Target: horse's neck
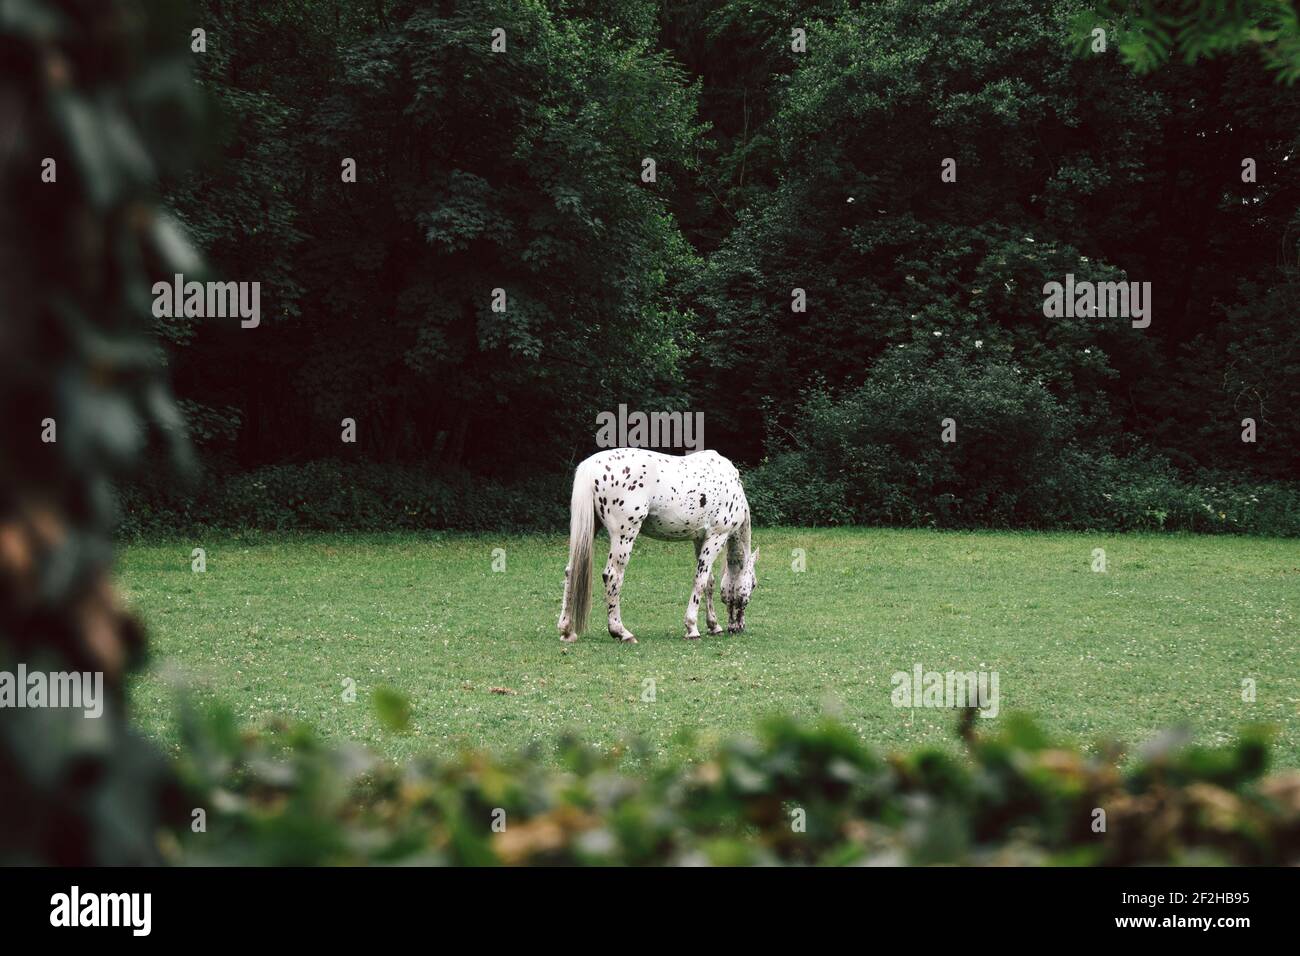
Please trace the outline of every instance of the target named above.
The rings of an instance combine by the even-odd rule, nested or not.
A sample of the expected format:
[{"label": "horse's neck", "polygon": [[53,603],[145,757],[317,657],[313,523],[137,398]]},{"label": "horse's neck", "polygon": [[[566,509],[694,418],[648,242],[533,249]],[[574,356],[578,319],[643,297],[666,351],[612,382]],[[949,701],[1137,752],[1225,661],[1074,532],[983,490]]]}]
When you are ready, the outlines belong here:
[{"label": "horse's neck", "polygon": [[748,515],[742,524],[727,540],[727,562],[729,567],[737,570],[744,567],[747,563],[749,558],[751,542],[751,525]]}]

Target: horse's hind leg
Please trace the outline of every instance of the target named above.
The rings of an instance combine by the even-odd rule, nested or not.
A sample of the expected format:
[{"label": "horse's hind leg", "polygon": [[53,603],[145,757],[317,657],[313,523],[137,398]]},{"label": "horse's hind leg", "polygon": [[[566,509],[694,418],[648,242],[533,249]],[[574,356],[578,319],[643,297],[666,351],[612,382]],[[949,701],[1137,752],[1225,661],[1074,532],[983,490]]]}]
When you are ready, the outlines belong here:
[{"label": "horse's hind leg", "polygon": [[[705,598],[706,620],[709,633],[714,635],[722,633],[723,629],[718,622],[714,607],[715,577],[711,567],[705,589]],[[703,538],[694,540],[697,567],[704,542]]]},{"label": "horse's hind leg", "polygon": [[624,529],[606,522],[610,540],[610,551],[605,570],[602,576],[605,586],[609,633],[615,638],[628,643],[636,643],[636,638],[621,622],[621,589],[633,544],[639,531],[640,520],[629,523]]}]

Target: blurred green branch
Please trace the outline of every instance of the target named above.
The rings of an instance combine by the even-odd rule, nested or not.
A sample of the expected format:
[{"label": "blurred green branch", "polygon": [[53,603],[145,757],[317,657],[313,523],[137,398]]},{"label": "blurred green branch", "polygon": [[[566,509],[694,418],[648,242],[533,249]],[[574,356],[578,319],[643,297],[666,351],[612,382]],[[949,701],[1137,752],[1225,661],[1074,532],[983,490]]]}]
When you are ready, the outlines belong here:
[{"label": "blurred green branch", "polygon": [[1267,69],[1281,82],[1290,84],[1300,77],[1300,16],[1291,0],[1236,0],[1232,2],[1206,2],[1202,0],[1100,0],[1090,13],[1078,14],[1073,23],[1076,52],[1085,53],[1092,49],[1093,29],[1113,25],[1118,29],[1119,51],[1123,60],[1139,74],[1149,73],[1177,56],[1186,64],[1247,48],[1257,48]]},{"label": "blurred green branch", "polygon": [[228,710],[187,710],[180,764],[190,803],[206,809],[206,831],[181,828],[168,840],[169,859],[182,864],[291,865],[410,863],[441,865],[673,865],[1010,864],[1121,865],[1163,863],[1295,864],[1300,861],[1300,772],[1267,777],[1268,734],[1250,728],[1235,742],[1219,748],[1190,747],[1181,733],[1162,734],[1120,771],[1116,747],[1092,756],[1052,741],[1031,720],[1011,715],[987,736],[963,726],[969,758],[936,747],[880,758],[847,726],[827,719],[810,725],[779,717],[760,726],[756,738],[684,747],[690,759],[650,757],[635,741],[604,754],[574,739],[560,740],[558,769],[535,750],[505,756],[469,751],[451,759],[389,764],[358,747],[326,745],[303,725],[279,723],[265,733],[241,732]]}]

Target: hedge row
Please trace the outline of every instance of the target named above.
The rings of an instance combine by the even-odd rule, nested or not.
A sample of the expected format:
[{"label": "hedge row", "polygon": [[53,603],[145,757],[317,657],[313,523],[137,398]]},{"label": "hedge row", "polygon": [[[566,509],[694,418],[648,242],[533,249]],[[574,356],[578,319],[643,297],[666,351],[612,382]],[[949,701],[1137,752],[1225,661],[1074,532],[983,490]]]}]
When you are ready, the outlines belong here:
[{"label": "hedge row", "polygon": [[[756,522],[761,525],[892,525],[914,527],[1018,527],[1105,531],[1155,530],[1300,535],[1300,483],[1247,484],[1209,474],[1191,484],[1159,460],[1087,454],[1066,448],[1053,469],[1019,492],[971,496],[908,485],[868,468],[831,470],[808,451],[786,451],[745,472],[744,481]],[[165,484],[136,484],[119,491],[119,532],[129,537],[209,528],[283,530],[360,530],[564,531],[568,528],[569,475],[549,475],[511,486],[461,473],[433,473],[402,467],[330,460],[268,467],[223,478],[211,476],[186,492]]]},{"label": "hedge row", "polygon": [[[809,453],[794,450],[778,454],[747,473],[745,483],[752,510],[762,525],[883,525],[946,528],[1018,528],[1114,532],[1163,531],[1300,536],[1300,482],[1258,483],[1206,472],[1190,482],[1160,459],[1088,454],[1073,448],[1062,449],[1052,468],[1021,487],[998,492],[926,489],[901,481],[892,481],[875,471],[831,470]],[[877,460],[892,461],[887,453]]]},{"label": "hedge row", "polygon": [[569,476],[550,476],[511,486],[459,473],[431,473],[404,467],[324,460],[301,464],[278,465],[223,477],[210,474],[188,490],[162,484],[138,483],[119,490],[119,534],[130,536],[205,528],[286,530],[382,530],[547,531],[568,528]]},{"label": "hedge row", "polygon": [[[503,758],[479,752],[396,767],[358,749],[327,746],[302,726],[281,725],[263,734],[241,733],[227,711],[188,712],[179,766],[189,805],[206,811],[201,833],[187,819],[167,839],[167,857],[184,864],[297,864],[419,863],[442,865],[650,864],[781,865],[888,864],[1300,864],[1300,771],[1265,777],[1269,748],[1265,732],[1249,730],[1236,743],[1215,749],[1187,746],[1177,733],[1157,738],[1122,772],[1114,748],[1094,757],[1052,742],[1030,720],[1011,717],[991,736],[976,736],[972,711],[961,722],[970,759],[934,747],[882,758],[862,744],[853,730],[829,720],[811,726],[782,718],[765,723],[755,739],[733,740],[704,751],[698,760],[662,760],[629,747],[601,753],[572,739],[560,742],[558,767],[534,751]],[[380,715],[400,731],[406,706],[386,691]]]}]

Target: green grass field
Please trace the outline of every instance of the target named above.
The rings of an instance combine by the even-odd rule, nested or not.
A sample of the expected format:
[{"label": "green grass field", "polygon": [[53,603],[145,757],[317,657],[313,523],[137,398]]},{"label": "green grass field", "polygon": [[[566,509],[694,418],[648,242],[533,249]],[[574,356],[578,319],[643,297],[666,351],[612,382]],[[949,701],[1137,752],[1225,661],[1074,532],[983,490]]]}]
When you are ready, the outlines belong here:
[{"label": "green grass field", "polygon": [[[1167,726],[1186,722],[1201,743],[1222,742],[1247,721],[1276,726],[1278,764],[1300,767],[1300,543],[1283,539],[1125,535],[962,533],[886,530],[759,529],[759,583],[743,635],[682,640],[682,620],[694,566],[691,546],[642,540],[636,544],[625,587],[623,617],[641,643],[624,646],[608,638],[601,615],[576,646],[562,645],[555,630],[566,549],[561,537],[361,535],[224,537],[124,547],[118,574],[129,604],[151,629],[153,666],[131,687],[137,723],[174,746],[175,673],[201,697],[216,696],[252,724],[279,715],[306,720],[331,739],[363,741],[394,757],[473,746],[511,749],[532,741],[548,744],[564,729],[602,746],[635,734],[657,751],[672,749],[678,731],[735,735],[774,711],[809,718],[830,709],[882,750],[951,741],[952,711],[893,707],[891,674],[922,664],[926,670],[997,670],[1001,712],[1030,711],[1056,732],[1088,745],[1109,737],[1135,744]],[[374,688],[386,685],[404,691],[414,707],[410,733],[385,731],[369,702]],[[207,572],[191,571],[191,548],[206,548]],[[1107,573],[1091,571],[1093,548],[1106,549]],[[806,551],[806,571],[793,572],[791,551]],[[492,571],[494,548],[506,550],[506,571]],[[356,681],[356,703],[344,702],[344,679]],[[1253,678],[1258,698],[1243,702],[1242,683]],[[646,679],[655,681],[654,702],[642,701]],[[597,569],[603,566],[604,537],[597,544]]]}]

